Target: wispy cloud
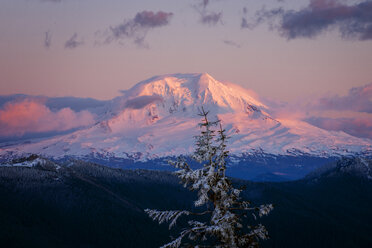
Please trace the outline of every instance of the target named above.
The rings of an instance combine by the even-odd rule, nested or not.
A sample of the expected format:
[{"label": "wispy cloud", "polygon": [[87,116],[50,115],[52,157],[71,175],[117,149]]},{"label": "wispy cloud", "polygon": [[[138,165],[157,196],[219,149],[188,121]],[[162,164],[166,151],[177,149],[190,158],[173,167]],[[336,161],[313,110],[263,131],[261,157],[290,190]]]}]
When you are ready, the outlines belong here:
[{"label": "wispy cloud", "polygon": [[74,49],[84,44],[84,41],[78,39],[78,35],[79,34],[75,33],[71,36],[71,38],[66,41],[65,44],[65,48],[68,49]]},{"label": "wispy cloud", "polygon": [[241,22],[241,28],[249,28],[249,23],[248,23],[246,15],[247,15],[248,11],[247,7],[243,7],[242,12],[243,12],[243,16]]},{"label": "wispy cloud", "polygon": [[202,0],[201,4],[205,9],[209,3],[209,0]]},{"label": "wispy cloud", "polygon": [[44,42],[44,46],[45,48],[49,48],[50,47],[52,43],[52,38],[51,33],[52,32],[48,31],[46,33],[45,31]]},{"label": "wispy cloud", "polygon": [[105,43],[110,43],[114,41],[122,41],[127,39],[131,39],[136,44],[140,46],[146,46],[145,39],[149,30],[160,27],[168,25],[173,14],[174,13],[169,12],[169,13],[161,11],[156,12],[150,11],[144,11],[137,13],[133,19],[127,20],[117,25],[110,27],[108,34],[105,40]]},{"label": "wispy cloud", "polygon": [[21,136],[27,133],[34,133],[66,131],[72,129],[92,125],[95,121],[95,116],[87,111],[75,112],[68,108],[64,108],[56,112],[52,111],[41,102],[34,99],[23,99],[22,101],[18,101],[7,103],[0,111],[0,137]]},{"label": "wispy cloud", "polygon": [[243,10],[243,15],[241,23],[241,28],[246,29],[253,29],[257,27],[259,25],[265,22],[269,23],[270,29],[274,29],[274,22],[277,18],[282,16],[285,12],[283,8],[277,8],[269,10],[267,10],[264,6],[261,10],[257,11],[253,20],[248,21],[247,16],[248,11],[246,7],[244,7]]},{"label": "wispy cloud", "polygon": [[251,23],[243,20],[241,26],[252,28],[261,23],[267,21],[271,21],[274,19],[279,19],[279,24],[273,27],[278,30],[279,30],[280,34],[288,39],[307,38],[314,38],[327,31],[334,29],[338,29],[341,37],[362,40],[368,40],[372,39],[372,1],[366,0],[351,5],[347,5],[338,0],[311,0],[308,6],[299,10],[285,10],[282,8],[273,9],[269,10],[263,9],[256,13],[256,20]]},{"label": "wispy cloud", "polygon": [[217,23],[222,23],[222,19],[223,15],[221,10],[221,12],[209,11],[208,8],[207,8],[210,3],[210,1],[208,0],[203,0],[198,4],[193,6],[196,11],[200,14],[200,21],[202,24],[206,24],[212,26],[219,24]]},{"label": "wispy cloud", "polygon": [[229,40],[223,40],[223,43],[229,46],[231,46],[237,48],[241,48],[241,45],[233,41]]},{"label": "wispy cloud", "polygon": [[201,21],[203,24],[214,25],[219,24],[217,23],[222,23],[222,12],[206,12],[202,11],[201,14]]}]

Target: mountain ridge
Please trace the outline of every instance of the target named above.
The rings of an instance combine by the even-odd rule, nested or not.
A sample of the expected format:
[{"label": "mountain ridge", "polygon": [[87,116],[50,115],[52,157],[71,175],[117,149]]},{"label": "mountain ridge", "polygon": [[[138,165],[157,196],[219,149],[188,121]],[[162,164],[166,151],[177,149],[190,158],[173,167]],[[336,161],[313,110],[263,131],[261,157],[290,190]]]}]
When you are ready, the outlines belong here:
[{"label": "mountain ridge", "polygon": [[327,157],[335,156],[354,155],[360,153],[372,154],[372,145],[370,141],[354,137],[342,132],[327,131],[298,120],[275,119],[267,113],[268,107],[249,94],[248,90],[242,90],[240,86],[231,83],[219,82],[206,73],[195,73],[193,74],[169,74],[161,76],[156,76],[138,83],[130,89],[123,92],[122,96],[115,98],[106,105],[106,111],[100,118],[99,122],[90,127],[68,134],[45,139],[40,141],[0,148],[0,157],[10,153],[17,154],[37,153],[47,157],[61,158],[67,156],[75,156],[79,157],[96,154],[102,157],[115,157],[140,161],[148,161],[156,158],[192,154],[194,142],[193,138],[198,132],[197,125],[199,121],[198,110],[202,106],[210,112],[210,118],[219,118],[230,137],[228,148],[237,158],[243,154],[253,154],[260,150],[267,154],[282,155],[289,155],[304,154]]}]

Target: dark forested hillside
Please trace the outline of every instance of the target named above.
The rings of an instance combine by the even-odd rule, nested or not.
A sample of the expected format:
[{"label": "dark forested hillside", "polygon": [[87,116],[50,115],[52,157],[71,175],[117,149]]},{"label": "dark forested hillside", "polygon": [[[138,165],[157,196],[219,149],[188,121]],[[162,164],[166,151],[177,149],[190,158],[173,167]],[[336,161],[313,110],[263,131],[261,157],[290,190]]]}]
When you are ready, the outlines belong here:
[{"label": "dark forested hillside", "polygon": [[142,212],[145,207],[183,207],[186,203],[185,198],[192,199],[191,194],[179,186],[173,177],[166,173],[138,171],[124,171],[91,164],[75,163],[73,166],[56,170],[47,170],[43,168],[7,167],[0,168],[0,239],[3,247],[158,247],[169,237],[167,227],[157,225]]},{"label": "dark forested hillside", "polygon": [[[0,233],[1,247],[158,247],[168,241],[171,234],[166,225],[159,225],[151,220],[142,210],[146,208],[167,209],[185,209],[192,208],[192,203],[196,196],[178,184],[178,180],[168,172],[114,169],[80,161],[75,161],[67,166],[56,167],[53,163],[31,167],[0,167]],[[268,228],[271,239],[262,243],[266,247],[372,247],[372,185],[371,180],[350,174],[338,174],[325,177],[310,177],[300,181],[281,183],[254,183],[246,181],[236,180],[235,184],[247,186],[243,196],[253,201],[256,205],[262,203],[273,203],[275,208],[271,214],[260,221]],[[179,225],[183,223],[181,218]]]}]

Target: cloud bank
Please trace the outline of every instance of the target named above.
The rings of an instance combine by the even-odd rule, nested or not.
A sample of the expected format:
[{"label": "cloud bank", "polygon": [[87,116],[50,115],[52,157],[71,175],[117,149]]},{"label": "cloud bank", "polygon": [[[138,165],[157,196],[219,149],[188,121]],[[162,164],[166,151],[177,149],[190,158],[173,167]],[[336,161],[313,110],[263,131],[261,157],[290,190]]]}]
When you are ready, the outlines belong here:
[{"label": "cloud bank", "polygon": [[279,19],[279,24],[270,27],[278,30],[282,36],[290,40],[300,38],[314,38],[327,31],[337,28],[342,38],[349,38],[359,40],[368,40],[372,39],[372,1],[367,0],[351,5],[347,5],[339,0],[311,0],[308,6],[299,10],[285,10],[281,8],[273,9],[269,10],[263,9],[256,13],[256,20],[252,23],[248,23],[244,18],[240,26],[248,28],[254,27],[263,22],[271,21],[274,19]]},{"label": "cloud bank", "polygon": [[105,41],[106,43],[110,43],[114,41],[122,41],[126,39],[131,39],[136,44],[140,46],[145,46],[145,39],[149,30],[160,27],[168,25],[173,14],[174,13],[169,12],[169,13],[161,11],[156,12],[150,11],[144,11],[137,13],[133,19],[127,20],[122,23],[115,26],[111,26],[109,29],[109,33]]},{"label": "cloud bank", "polygon": [[298,101],[291,103],[282,103],[266,101],[268,105],[272,106],[270,114],[275,118],[284,119],[299,119],[326,130],[341,131],[357,137],[372,139],[372,82],[363,86],[351,88],[347,94],[343,96],[337,95],[330,95],[317,98],[313,98],[306,100],[302,98]]},{"label": "cloud bank", "polygon": [[359,87],[356,87],[349,90],[348,94],[345,96],[340,96],[336,95],[329,97],[322,97],[316,105],[317,109],[318,108],[330,110],[346,110],[359,112],[372,113],[372,83]]},{"label": "cloud bank", "polygon": [[75,112],[68,108],[64,108],[56,112],[53,112],[41,102],[33,99],[24,99],[21,101],[10,102],[4,105],[2,109],[0,109],[0,137],[22,136],[27,133],[57,132],[70,130],[72,129],[91,125],[95,123],[94,115],[87,111]]},{"label": "cloud bank", "polygon": [[354,136],[363,138],[367,138],[372,139],[372,119],[362,118],[333,118],[315,117],[311,117],[311,118],[304,119],[309,123],[315,126],[328,130],[339,131],[343,131]]},{"label": "cloud bank", "polygon": [[350,89],[347,95],[343,96],[336,95],[327,97],[320,98],[317,102],[312,105],[312,108],[316,110],[327,110],[343,112],[348,111],[352,113],[363,113],[368,117],[361,117],[357,115],[351,118],[336,118],[314,117],[308,118],[305,120],[314,125],[328,130],[343,131],[352,135],[359,137],[372,139],[372,83],[363,86]]}]

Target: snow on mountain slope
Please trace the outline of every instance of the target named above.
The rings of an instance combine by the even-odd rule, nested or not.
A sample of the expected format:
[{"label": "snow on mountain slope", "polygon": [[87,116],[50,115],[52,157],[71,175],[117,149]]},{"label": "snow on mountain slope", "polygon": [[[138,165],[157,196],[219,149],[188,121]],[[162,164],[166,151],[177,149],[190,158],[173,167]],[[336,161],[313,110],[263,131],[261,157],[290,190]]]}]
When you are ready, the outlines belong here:
[{"label": "snow on mountain slope", "polygon": [[231,83],[223,83],[213,79],[209,74],[202,74],[174,74],[154,77],[139,83],[108,103],[105,114],[101,116],[101,121],[92,127],[69,134],[39,141],[34,143],[17,145],[0,149],[0,155],[13,154],[35,153],[50,157],[98,155],[102,157],[116,157],[140,160],[191,153],[193,149],[193,136],[198,134],[197,124],[200,118],[197,114],[201,105],[210,112],[210,118],[218,117],[230,135],[229,148],[235,155],[254,153],[258,151],[273,154],[291,155],[304,153],[317,156],[332,156],[352,154],[365,151],[372,152],[372,145],[370,140],[357,138],[341,132],[332,132],[321,129],[301,121],[275,120],[264,111],[269,108],[253,97],[249,91]]}]

